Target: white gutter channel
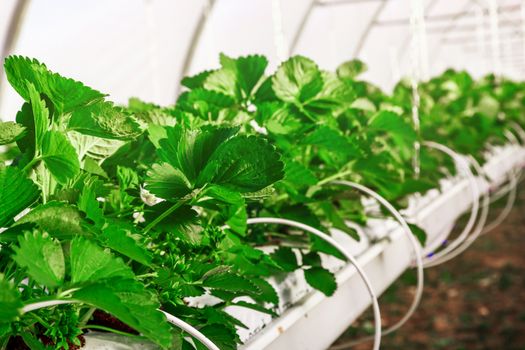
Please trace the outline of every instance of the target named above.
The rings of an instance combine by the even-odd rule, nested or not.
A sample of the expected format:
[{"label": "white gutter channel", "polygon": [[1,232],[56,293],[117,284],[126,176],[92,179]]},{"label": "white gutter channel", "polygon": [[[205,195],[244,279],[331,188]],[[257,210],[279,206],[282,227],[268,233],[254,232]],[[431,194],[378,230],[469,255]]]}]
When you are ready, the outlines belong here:
[{"label": "white gutter channel", "polygon": [[[250,328],[239,329],[239,336],[245,343],[239,350],[260,350],[264,349],[281,350],[297,349],[306,350],[316,350],[327,349],[370,305],[370,298],[355,268],[331,256],[323,256],[323,266],[336,273],[338,287],[333,296],[327,297],[309,287],[300,271],[288,275],[283,279],[272,278],[270,282],[276,287],[280,298],[279,317],[272,320],[271,316],[241,307],[230,307],[226,310]],[[394,220],[370,220],[369,226],[365,230],[366,234],[376,239],[385,238],[372,246],[365,235],[357,242],[344,233],[336,230],[332,232],[333,238],[357,258],[358,263],[364,268],[377,294],[384,292],[412,263],[411,247],[406,236],[401,228]],[[470,208],[472,198],[468,180],[455,178],[442,182],[441,191],[433,190],[414,201],[404,214],[427,232],[427,245],[424,251],[432,251],[441,244],[458,218]],[[516,168],[525,166],[525,149],[516,146],[494,147],[489,158],[483,167],[490,180],[490,191],[494,190],[504,183],[509,172]],[[94,332],[86,335],[86,350],[118,350],[145,349],[150,347],[116,336]],[[482,194],[489,189],[482,179],[477,178]],[[193,305],[200,305],[212,301],[205,298],[196,298]]]}]

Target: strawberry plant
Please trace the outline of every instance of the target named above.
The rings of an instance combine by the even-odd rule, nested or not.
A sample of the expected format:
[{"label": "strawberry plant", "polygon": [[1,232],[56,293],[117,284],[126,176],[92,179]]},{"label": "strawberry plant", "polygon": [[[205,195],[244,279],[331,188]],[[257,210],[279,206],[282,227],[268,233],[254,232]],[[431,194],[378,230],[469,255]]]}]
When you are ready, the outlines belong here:
[{"label": "strawberry plant", "polygon": [[[168,109],[151,111],[136,101],[127,108],[117,107],[107,101],[104,94],[52,72],[36,60],[16,56],[6,59],[5,66],[8,80],[25,101],[14,122],[0,123],[3,144],[9,145],[13,159],[0,165],[0,226],[4,228],[0,236],[0,311],[0,344],[2,348],[13,346],[20,338],[29,347],[38,349],[37,343],[66,349],[79,347],[84,329],[102,329],[123,333],[122,329],[108,328],[95,310],[101,310],[120,320],[135,334],[148,338],[164,348],[172,348],[187,343],[180,331],[172,328],[157,308],[173,313],[199,328],[223,349],[234,348],[237,340],[235,327],[244,325],[223,311],[227,305],[237,305],[274,314],[264,307],[278,302],[274,289],[261,277],[282,269],[271,257],[242,242],[246,216],[244,208],[247,202],[258,201],[271,191],[271,185],[282,178],[283,165],[274,147],[261,137],[240,134],[236,126],[206,126],[191,128],[178,124]],[[205,291],[221,296],[221,303],[200,309],[187,306],[187,297],[203,295]],[[76,303],[23,313],[25,305],[57,299]],[[239,296],[251,296],[252,303],[236,301]],[[220,229],[226,223],[232,230]]]},{"label": "strawberry plant", "polygon": [[[408,196],[438,187],[438,181],[453,169],[450,160],[422,148],[421,174],[417,175],[412,165],[415,141],[435,140],[481,160],[487,143],[504,143],[504,131],[514,122],[523,125],[524,85],[506,80],[499,82],[489,76],[477,82],[463,72],[449,71],[420,85],[422,130],[419,135],[411,125],[412,90],[402,81],[390,96],[358,77],[367,67],[357,59],[343,64],[334,72],[323,71],[312,61],[299,55],[288,59],[272,75],[266,75],[267,59],[257,55],[235,58],[220,55],[220,68],[182,79],[186,89],[174,106],[162,107],[132,98],[127,106],[114,106],[104,94],[53,72],[36,60],[15,56],[5,59],[5,70],[10,84],[25,101],[13,122],[0,123],[0,143],[6,146],[0,164],[0,349],[22,343],[31,348],[78,348],[85,330],[103,330],[151,340],[163,348],[193,348],[185,333],[169,325],[160,309],[177,316],[200,330],[222,349],[235,349],[240,340],[236,329],[246,326],[223,310],[232,304],[274,315],[280,299],[267,278],[301,269],[308,284],[329,296],[338,288],[333,274],[322,266],[320,252],[343,258],[338,251],[314,235],[303,235],[272,225],[247,227],[247,217],[269,216],[297,220],[326,232],[335,228],[359,238],[345,222],[350,220],[364,225],[369,217],[383,217],[385,213],[365,209],[361,196],[332,184],[336,180],[352,180],[374,189],[400,209],[406,206]],[[72,303],[25,312],[26,306],[53,299]],[[193,308],[192,297],[211,296],[215,302]],[[412,227],[424,244],[424,232]],[[268,254],[259,247],[272,246]]]}]

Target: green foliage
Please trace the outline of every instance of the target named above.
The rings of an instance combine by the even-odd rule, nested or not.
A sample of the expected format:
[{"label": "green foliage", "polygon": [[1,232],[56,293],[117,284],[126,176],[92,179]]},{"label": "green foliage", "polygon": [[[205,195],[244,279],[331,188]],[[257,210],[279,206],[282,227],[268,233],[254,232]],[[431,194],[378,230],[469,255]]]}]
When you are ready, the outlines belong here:
[{"label": "green foliage", "polygon": [[124,322],[164,348],[168,348],[171,343],[172,336],[170,331],[170,327],[166,321],[164,315],[157,311],[159,305],[154,295],[146,290],[144,286],[140,283],[131,279],[110,279],[91,284],[78,290],[73,293],[72,297],[76,299],[104,310],[114,315]]},{"label": "green foliage", "polygon": [[26,268],[29,276],[39,283],[50,288],[59,286],[63,283],[65,275],[65,262],[62,248],[59,243],[48,235],[37,232],[28,232],[23,236],[19,236],[19,246],[12,247],[15,253],[13,258],[21,268]]},{"label": "green foliage", "polygon": [[77,81],[63,77],[48,70],[46,66],[35,59],[31,59],[20,56],[10,56],[5,61],[4,66],[7,77],[13,88],[27,101],[31,100],[31,92],[26,83],[32,84],[39,92],[46,95],[51,101],[58,114],[71,112],[77,108],[102,99],[105,95],[84,85]]},{"label": "green foliage", "polygon": [[19,291],[15,289],[14,285],[5,279],[4,275],[0,275],[0,325],[11,322],[17,319],[20,314],[20,310],[23,306],[23,305]]},{"label": "green foliage", "polygon": [[4,145],[9,144],[16,141],[25,135],[27,129],[23,125],[13,122],[0,122],[0,145]]},{"label": "green foliage", "polygon": [[[266,76],[267,58],[257,55],[236,58],[220,55],[221,68],[185,78],[181,83],[188,88],[174,106],[164,107],[131,98],[128,106],[116,106],[103,94],[76,81],[58,75],[36,60],[13,55],[5,60],[7,79],[25,101],[13,122],[0,123],[0,144],[7,145],[0,168],[0,343],[18,334],[30,348],[44,348],[40,337],[45,334],[56,348],[77,344],[82,329],[98,320],[92,318],[93,309],[106,311],[163,348],[203,349],[197,341],[193,346],[182,332],[172,329],[158,308],[168,311],[199,329],[222,349],[235,349],[240,342],[236,329],[247,326],[224,311],[231,305],[274,315],[280,297],[266,278],[303,270],[307,284],[329,296],[337,290],[336,277],[322,266],[322,253],[345,259],[335,248],[315,235],[302,234],[278,225],[247,225],[248,217],[271,216],[300,221],[322,231],[341,230],[357,240],[359,235],[346,224],[350,220],[365,226],[368,216],[376,215],[363,207],[361,195],[332,184],[334,180],[356,181],[375,190],[401,210],[406,206],[407,196],[438,187],[439,180],[454,170],[448,158],[422,148],[420,173],[417,177],[412,164],[415,141],[434,140],[482,160],[487,143],[502,143],[510,121],[524,125],[525,85],[489,76],[476,82],[465,72],[449,71],[419,86],[421,101],[421,131],[416,133],[411,118],[412,88],[401,82],[390,96],[359,78],[367,66],[359,60],[345,62],[334,72],[323,71],[310,59],[297,55],[282,63],[274,73]],[[76,303],[21,315],[24,305],[53,298]],[[187,298],[207,294],[218,298],[216,305],[199,308],[187,306]],[[419,227],[412,225],[412,230],[423,245],[427,236]],[[259,246],[275,246],[269,254]]]},{"label": "green foliage", "polygon": [[181,126],[166,129],[167,138],[158,140],[160,147],[159,156],[165,163],[153,165],[148,178],[148,190],[162,198],[169,199],[177,199],[186,195],[195,190],[212,184],[219,185],[234,191],[242,193],[259,191],[283,177],[282,169],[283,165],[273,147],[261,139],[253,136],[236,136],[237,128],[205,128],[195,131],[184,130]]},{"label": "green foliage", "polygon": [[324,293],[325,295],[330,296],[336,291],[337,285],[335,277],[332,273],[325,269],[321,267],[313,267],[304,270],[304,275],[306,280],[310,285]]},{"label": "green foliage", "polygon": [[14,167],[4,167],[0,166],[0,227],[5,227],[5,225],[11,222],[14,217],[38,199],[39,193],[38,187],[29,179],[25,177],[22,171]]},{"label": "green foliage", "polygon": [[93,243],[81,237],[77,237],[72,240],[70,249],[71,259],[70,263],[71,267],[71,283],[79,283],[107,279],[116,277],[125,278],[133,278],[133,272],[122,260],[112,257],[110,253],[104,251]]}]

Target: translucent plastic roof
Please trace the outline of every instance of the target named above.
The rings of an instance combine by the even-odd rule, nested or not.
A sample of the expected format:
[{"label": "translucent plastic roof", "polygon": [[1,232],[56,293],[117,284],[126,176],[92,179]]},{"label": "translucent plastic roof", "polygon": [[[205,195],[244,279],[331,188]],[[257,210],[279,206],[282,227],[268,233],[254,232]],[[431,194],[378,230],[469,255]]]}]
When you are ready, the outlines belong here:
[{"label": "translucent plastic roof", "polygon": [[[61,0],[5,0],[0,3],[0,41],[3,55],[18,54],[34,57],[46,63],[51,69],[79,80],[111,96],[114,101],[124,104],[130,96],[161,104],[173,104],[180,89],[179,82],[182,76],[217,66],[220,51],[232,56],[256,53],[267,55],[272,70],[289,54],[302,54],[312,58],[323,68],[332,69],[342,62],[357,57],[366,62],[370,68],[365,78],[388,90],[401,77],[413,73],[414,59],[410,18],[419,3],[424,11],[427,65],[430,77],[449,67],[467,70],[476,76],[501,68],[501,73],[516,79],[523,79],[525,52],[523,41],[524,25],[520,0],[497,0],[497,32],[491,22],[489,0],[110,0],[92,0],[88,2]],[[12,120],[21,102],[6,82],[2,72],[0,87],[0,119]],[[493,43],[493,33],[498,33],[499,46]]]}]

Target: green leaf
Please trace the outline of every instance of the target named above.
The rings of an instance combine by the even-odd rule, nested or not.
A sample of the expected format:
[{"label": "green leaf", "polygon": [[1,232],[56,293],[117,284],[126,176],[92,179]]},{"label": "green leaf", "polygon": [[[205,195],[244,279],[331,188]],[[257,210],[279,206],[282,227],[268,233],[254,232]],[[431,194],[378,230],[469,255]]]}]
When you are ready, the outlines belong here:
[{"label": "green leaf", "polygon": [[4,323],[8,323],[13,321],[17,319],[20,314],[20,310],[23,306],[20,293],[14,286],[13,284],[6,280],[3,274],[0,274],[0,324]]},{"label": "green leaf", "polygon": [[421,244],[422,247],[424,247],[426,243],[427,238],[427,234],[426,233],[420,226],[413,224],[408,224],[412,232],[416,237]]},{"label": "green leaf", "polygon": [[133,278],[134,275],[130,268],[119,258],[115,258],[111,253],[105,251],[95,244],[82,237],[76,237],[71,242],[70,252],[71,278],[71,283],[93,282],[99,280],[116,277],[127,278]]},{"label": "green leaf", "polygon": [[253,136],[237,136],[221,144],[212,155],[199,177],[197,181],[197,186],[201,186],[207,183],[214,183],[242,193],[247,192],[256,192],[282,179],[284,175],[282,162],[279,155],[272,145],[260,138]]},{"label": "green leaf", "polygon": [[206,79],[204,86],[209,89],[219,91],[231,96],[235,97],[239,100],[243,100],[251,96],[263,77],[268,64],[267,60],[264,56],[258,55],[251,55],[234,59],[221,53],[220,58],[222,69],[211,73]]},{"label": "green leaf", "polygon": [[288,247],[280,247],[270,254],[271,258],[275,261],[282,267],[284,271],[291,272],[295,271],[299,267],[296,256],[292,249]]},{"label": "green leaf", "polygon": [[[279,305],[279,297],[275,289],[269,282],[262,278],[255,277],[251,277],[250,282],[254,284],[259,289],[260,293],[256,295],[252,294],[251,297],[256,300],[263,302],[273,303],[275,305]],[[268,258],[265,254],[264,257]]]},{"label": "green leaf", "polygon": [[275,149],[265,141],[254,136],[235,136],[237,128],[220,128],[206,127],[202,129],[190,131],[177,126],[172,128],[166,128],[168,138],[157,141],[161,147],[158,151],[159,156],[165,163],[154,165],[148,173],[147,188],[153,193],[167,199],[179,198],[189,193],[196,188],[200,188],[208,184],[214,184],[223,186],[227,189],[243,193],[258,191],[281,179],[283,175],[282,164]]},{"label": "green leaf", "polygon": [[325,294],[327,296],[331,296],[336,291],[337,285],[335,277],[332,273],[325,269],[321,267],[313,267],[304,270],[304,275],[306,280],[309,285]]},{"label": "green leaf", "polygon": [[57,131],[49,131],[44,134],[42,141],[42,153],[41,158],[52,175],[59,183],[64,184],[70,179],[76,176],[80,170],[80,165],[77,154],[74,148],[65,136],[61,133]]},{"label": "green leaf", "polygon": [[244,199],[240,193],[232,191],[227,188],[217,185],[211,185],[202,193],[200,202],[208,200],[212,199],[217,202],[233,205],[239,206],[244,204]]},{"label": "green leaf", "polygon": [[196,130],[189,130],[185,129],[180,126],[176,126],[171,128],[166,128],[167,134],[167,138],[159,141],[161,147],[158,151],[159,157],[164,161],[169,163],[177,169],[180,169],[190,182],[194,184],[198,176],[218,147],[232,137],[238,132],[238,128],[224,127],[207,127]]},{"label": "green leaf", "polygon": [[280,65],[272,79],[272,86],[276,96],[285,102],[301,104],[316,96],[322,90],[323,84],[321,73],[317,65],[309,59],[302,56],[294,56]]},{"label": "green leaf", "polygon": [[127,325],[138,331],[148,338],[166,349],[170,347],[172,339],[171,327],[161,312],[157,310],[160,306],[154,295],[146,290],[142,284],[130,279],[116,279],[111,279],[88,285],[78,290],[73,293],[73,298],[94,306],[112,314]]},{"label": "green leaf", "polygon": [[52,201],[38,206],[25,215],[16,222],[16,225],[20,225],[28,223],[34,223],[41,229],[47,232],[52,236],[59,239],[65,239],[70,238],[76,235],[89,235],[90,233],[83,226],[83,217],[81,213],[76,207],[62,202]]},{"label": "green leaf", "polygon": [[223,110],[233,106],[235,102],[233,98],[220,92],[200,88],[187,92],[180,95],[177,101],[177,108],[197,116],[206,121],[216,121],[223,116]]},{"label": "green leaf", "polygon": [[[39,150],[41,149],[44,136],[49,126],[50,119],[49,118],[49,111],[46,106],[45,101],[40,98],[40,96],[35,88],[31,83],[27,83],[27,87],[28,91],[30,104],[33,118],[31,121],[29,117],[26,117],[28,123],[31,127],[33,132],[35,149]],[[26,113],[28,112],[26,109]]]},{"label": "green leaf", "polygon": [[273,310],[266,308],[258,304],[248,302],[244,301],[240,300],[242,301],[238,301],[231,304],[233,306],[238,306],[247,308],[260,312],[268,314],[274,317],[278,316]]},{"label": "green leaf", "polygon": [[213,71],[207,76],[203,87],[207,90],[212,90],[228,96],[234,97],[239,100],[240,96],[240,93],[237,86],[235,72],[231,70],[225,69],[220,69]]},{"label": "green leaf", "polygon": [[416,134],[414,130],[410,124],[405,121],[402,117],[395,113],[388,111],[381,111],[374,115],[369,122],[369,130],[374,131],[378,131],[385,132],[390,135],[400,143],[403,144],[410,145],[414,143],[416,139]]},{"label": "green leaf", "polygon": [[206,79],[213,71],[211,70],[207,70],[199,73],[193,76],[188,77],[184,77],[181,82],[181,86],[182,85],[190,89],[202,88]]},{"label": "green leaf", "polygon": [[11,222],[14,217],[37,200],[40,194],[38,187],[30,179],[26,178],[20,170],[14,167],[0,167],[0,227],[4,227]]},{"label": "green leaf", "polygon": [[14,122],[8,121],[10,122],[0,122],[0,145],[4,145],[9,144],[16,141],[25,136],[26,132],[26,127],[20,124]]},{"label": "green leaf", "polygon": [[206,287],[229,291],[240,292],[257,293],[259,292],[258,288],[247,279],[231,271],[225,267],[219,267],[207,273],[203,278],[202,285]]},{"label": "green leaf", "polygon": [[31,350],[48,350],[49,348],[45,345],[43,343],[40,339],[36,337],[33,333],[29,332],[22,332],[21,336],[26,346]]},{"label": "green leaf", "polygon": [[192,186],[191,184],[181,170],[175,168],[171,165],[167,163],[163,163],[159,164],[154,164],[147,174],[146,183],[146,189],[161,198],[168,199],[177,199],[189,194],[192,190]]},{"label": "green leaf", "polygon": [[125,226],[118,223],[114,223],[103,229],[103,232],[101,238],[106,246],[146,266],[151,266],[152,262],[152,257],[150,252],[131,236],[131,232],[125,228]]},{"label": "green leaf", "polygon": [[368,69],[367,65],[362,61],[358,59],[354,59],[343,63],[339,65],[336,71],[339,78],[346,80],[353,80],[359,75],[367,71]]},{"label": "green leaf", "polygon": [[332,152],[336,153],[341,154],[347,157],[352,156],[356,157],[359,156],[359,151],[357,148],[357,146],[349,142],[349,140],[338,131],[334,129],[327,126],[318,127],[304,138],[301,143],[304,144],[314,145],[322,147]]},{"label": "green leaf", "polygon": [[47,234],[43,234],[35,231],[36,232],[28,232],[23,236],[19,236],[19,246],[12,246],[15,254],[13,258],[20,267],[26,268],[29,275],[37,282],[47,287],[52,288],[62,285],[65,274],[65,264],[64,257],[61,245]]},{"label": "green leaf", "polygon": [[[250,96],[253,92],[254,88],[258,85],[263,77],[269,61],[263,55],[248,55],[250,56],[240,57],[236,60],[232,60],[237,72],[237,83],[246,96]],[[223,66],[228,66],[225,59],[221,59]]]},{"label": "green leaf", "polygon": [[317,184],[318,181],[314,174],[311,170],[299,163],[294,161],[285,161],[285,173],[284,180],[296,186],[309,186]]},{"label": "green leaf", "polygon": [[144,126],[134,117],[125,113],[122,109],[114,106],[109,102],[100,102],[80,108],[74,110],[68,124],[69,130],[73,130],[83,134],[109,139],[122,140],[134,140],[144,132]]},{"label": "green leaf", "polygon": [[322,265],[321,259],[319,253],[315,252],[310,252],[302,255],[303,260],[302,263],[304,267],[304,265],[314,267],[321,267]]},{"label": "green leaf", "polygon": [[35,59],[19,56],[11,56],[5,59],[4,66],[7,78],[10,83],[13,87],[26,101],[30,101],[30,92],[26,84],[26,81],[32,84],[39,93],[43,93],[50,99],[58,115],[70,112],[78,107],[86,105],[94,101],[103,99],[105,95],[84,85],[77,81],[63,77],[48,70],[46,66]]},{"label": "green leaf", "polygon": [[113,155],[124,143],[123,141],[110,139],[106,139],[82,134],[75,131],[70,131],[66,133],[69,140],[75,149],[80,159],[85,161],[88,157],[94,159],[92,160],[100,161],[104,160]]},{"label": "green leaf", "polygon": [[[238,339],[237,335],[234,331],[223,325],[213,324],[215,325],[207,325],[200,329],[200,331],[222,350],[236,350],[237,348],[236,339]],[[201,344],[197,339],[195,342],[197,345],[197,350],[206,350],[207,348]]]}]

